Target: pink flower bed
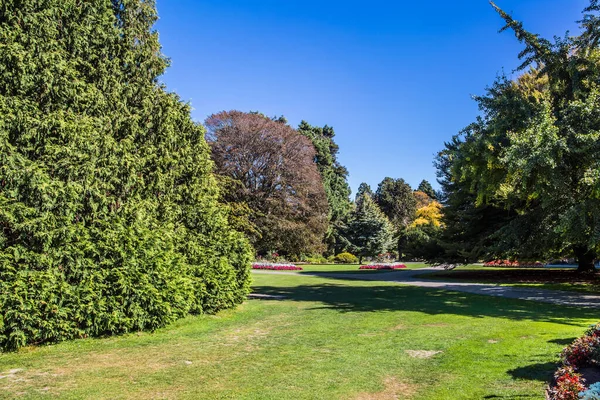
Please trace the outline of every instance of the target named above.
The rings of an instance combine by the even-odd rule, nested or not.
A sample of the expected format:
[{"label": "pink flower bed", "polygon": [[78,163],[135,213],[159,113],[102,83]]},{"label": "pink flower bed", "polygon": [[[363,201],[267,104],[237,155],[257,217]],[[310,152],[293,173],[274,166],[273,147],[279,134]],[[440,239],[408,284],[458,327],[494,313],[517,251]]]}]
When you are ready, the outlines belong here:
[{"label": "pink flower bed", "polygon": [[302,268],[297,266],[293,264],[285,264],[263,263],[255,263],[252,265],[252,269],[267,270],[302,270]]},{"label": "pink flower bed", "polygon": [[406,265],[399,263],[388,263],[384,264],[372,264],[360,266],[359,269],[364,270],[390,270],[403,269],[407,268]]},{"label": "pink flower bed", "polygon": [[506,260],[495,260],[484,263],[484,266],[497,267],[518,267],[531,268],[535,267],[537,268],[545,266],[540,262],[525,262]]}]

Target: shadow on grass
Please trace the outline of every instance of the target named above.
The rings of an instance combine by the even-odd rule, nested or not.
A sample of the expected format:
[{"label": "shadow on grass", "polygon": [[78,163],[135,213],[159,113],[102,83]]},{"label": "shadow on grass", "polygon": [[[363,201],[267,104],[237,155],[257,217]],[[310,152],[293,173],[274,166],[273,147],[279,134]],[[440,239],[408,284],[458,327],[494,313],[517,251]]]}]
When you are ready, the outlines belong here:
[{"label": "shadow on grass", "polygon": [[420,312],[433,315],[448,314],[477,317],[496,317],[517,320],[526,320],[550,322],[578,326],[598,317],[598,310],[559,306],[522,300],[517,300],[442,290],[405,286],[360,286],[329,284],[320,284],[316,285],[302,285],[290,287],[262,286],[255,286],[253,292],[259,294],[278,295],[294,301],[319,302],[323,304],[314,309],[331,309],[341,312],[404,311]]},{"label": "shadow on grass", "polygon": [[571,344],[578,338],[574,337],[573,338],[557,339],[549,340],[548,343],[558,344],[559,345],[566,346]]},{"label": "shadow on grass", "polygon": [[545,363],[537,363],[507,371],[513,378],[517,379],[534,380],[534,381],[547,382],[551,380],[555,371],[557,367],[557,363],[553,362],[547,362]]},{"label": "shadow on grass", "polygon": [[297,273],[304,275],[325,276],[329,274],[359,275],[361,274],[366,275],[384,274],[394,272],[399,272],[396,270],[359,270],[357,266],[357,270],[342,270],[333,268],[329,269],[325,269],[317,271],[300,271]]}]

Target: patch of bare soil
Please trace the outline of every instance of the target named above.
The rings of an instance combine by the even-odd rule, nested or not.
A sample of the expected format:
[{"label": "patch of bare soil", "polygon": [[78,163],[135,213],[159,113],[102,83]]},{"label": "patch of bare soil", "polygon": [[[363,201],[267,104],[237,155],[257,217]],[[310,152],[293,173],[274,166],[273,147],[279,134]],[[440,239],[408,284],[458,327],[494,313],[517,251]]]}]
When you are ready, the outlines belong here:
[{"label": "patch of bare soil", "polygon": [[414,396],[417,390],[417,385],[405,383],[400,381],[395,377],[387,377],[384,382],[385,387],[383,391],[374,393],[361,393],[354,399],[359,400],[386,400],[409,399]]},{"label": "patch of bare soil", "polygon": [[417,350],[407,350],[405,351],[410,357],[415,358],[425,359],[430,358],[438,354],[442,353],[441,351],[437,351]]},{"label": "patch of bare soil", "polygon": [[582,375],[582,376],[585,380],[586,386],[588,386],[597,382],[600,382],[600,368],[584,368],[579,371]]}]

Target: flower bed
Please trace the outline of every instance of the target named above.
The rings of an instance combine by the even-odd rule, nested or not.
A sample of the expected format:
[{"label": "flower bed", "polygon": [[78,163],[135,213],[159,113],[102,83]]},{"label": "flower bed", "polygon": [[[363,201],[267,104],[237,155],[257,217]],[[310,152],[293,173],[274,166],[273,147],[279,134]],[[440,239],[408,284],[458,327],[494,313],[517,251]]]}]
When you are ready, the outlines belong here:
[{"label": "flower bed", "polygon": [[525,262],[506,260],[495,260],[484,263],[484,266],[493,267],[512,267],[533,268],[537,268],[544,267],[544,264],[540,262]]},{"label": "flower bed", "polygon": [[302,270],[302,268],[297,266],[293,264],[281,263],[253,263],[252,265],[252,269],[265,270]]},{"label": "flower bed", "polygon": [[[590,382],[589,386],[586,385],[586,375],[591,376],[590,369],[593,370],[600,367],[600,323],[589,329],[584,336],[577,339],[570,345],[563,349],[561,356],[561,366],[555,374],[553,383],[547,391],[547,398],[551,400],[577,400],[581,399],[590,400],[600,400],[600,382]],[[596,376],[598,371],[594,371]]]},{"label": "flower bed", "polygon": [[371,264],[360,266],[359,269],[364,270],[391,270],[402,269],[407,268],[406,265],[399,263],[379,263],[375,264]]}]

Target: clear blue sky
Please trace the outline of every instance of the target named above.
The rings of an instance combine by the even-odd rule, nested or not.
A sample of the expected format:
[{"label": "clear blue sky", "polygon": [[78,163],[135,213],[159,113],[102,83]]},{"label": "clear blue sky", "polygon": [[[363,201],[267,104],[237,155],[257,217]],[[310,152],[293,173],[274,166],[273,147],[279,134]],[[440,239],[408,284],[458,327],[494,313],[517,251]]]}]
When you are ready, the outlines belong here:
[{"label": "clear blue sky", "polygon": [[[163,79],[168,88],[193,105],[193,118],[201,122],[210,114],[224,110],[259,111],[271,116],[284,115],[294,127],[303,119],[314,125],[334,126],[342,164],[350,171],[349,181],[354,192],[363,180],[375,188],[384,177],[403,178],[415,188],[423,178],[437,187],[432,159],[450,137],[475,119],[479,111],[470,96],[480,94],[503,71],[510,75],[519,64],[517,54],[522,48],[510,32],[497,33],[504,23],[485,0],[444,1],[234,0],[156,0],[160,18],[157,25],[164,54],[171,58],[172,64]],[[577,31],[577,23],[588,0],[498,0],[497,4],[525,23],[525,27],[546,37]]]}]

